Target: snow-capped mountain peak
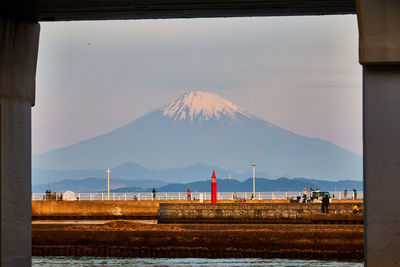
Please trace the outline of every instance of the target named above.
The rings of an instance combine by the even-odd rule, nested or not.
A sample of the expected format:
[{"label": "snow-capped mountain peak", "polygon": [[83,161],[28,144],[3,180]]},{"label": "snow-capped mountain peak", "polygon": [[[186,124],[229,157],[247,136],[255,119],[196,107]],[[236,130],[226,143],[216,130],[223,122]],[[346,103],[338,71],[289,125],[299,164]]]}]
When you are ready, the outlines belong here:
[{"label": "snow-capped mountain peak", "polygon": [[192,122],[195,120],[202,122],[213,119],[220,120],[224,118],[229,118],[235,120],[241,115],[249,118],[253,117],[250,113],[222,97],[210,92],[195,91],[193,92],[187,92],[177,98],[172,100],[161,108],[162,114],[163,116],[177,120],[189,120]]}]

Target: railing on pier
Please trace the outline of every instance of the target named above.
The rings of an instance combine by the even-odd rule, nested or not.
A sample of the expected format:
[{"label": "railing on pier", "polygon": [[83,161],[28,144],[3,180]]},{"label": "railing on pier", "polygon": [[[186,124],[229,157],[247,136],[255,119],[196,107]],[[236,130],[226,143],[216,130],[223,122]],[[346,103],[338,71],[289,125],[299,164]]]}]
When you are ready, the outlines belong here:
[{"label": "railing on pier", "polygon": [[[256,192],[255,197],[256,200],[273,200],[296,199],[298,195],[302,197],[302,192]],[[110,193],[110,200],[138,200],[136,201],[145,200],[153,200],[153,196],[152,192],[131,192],[129,193]],[[156,195],[155,200],[187,200],[187,196],[186,192],[157,192]],[[76,193],[77,200],[84,200],[88,201],[101,200],[108,200],[107,193]],[[197,200],[201,199],[206,200],[211,200],[211,192],[192,192],[191,197],[192,200]],[[346,198],[343,196],[343,192],[329,192],[334,199],[354,199],[353,193],[349,192]],[[221,192],[217,194],[217,200],[233,200],[233,196],[234,192]],[[252,192],[236,192],[237,198],[249,200],[252,196]],[[46,193],[32,193],[32,200],[46,200]],[[357,193],[357,199],[363,199],[363,191]],[[57,192],[58,196],[61,192]],[[309,192],[307,196],[309,199]]]}]

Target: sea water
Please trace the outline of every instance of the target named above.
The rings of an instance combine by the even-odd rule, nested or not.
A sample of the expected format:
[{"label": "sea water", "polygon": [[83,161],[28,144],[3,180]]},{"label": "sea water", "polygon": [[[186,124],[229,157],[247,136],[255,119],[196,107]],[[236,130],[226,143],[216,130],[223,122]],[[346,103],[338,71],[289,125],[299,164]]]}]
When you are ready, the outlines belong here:
[{"label": "sea water", "polygon": [[283,259],[277,259],[237,258],[218,259],[196,258],[125,258],[103,257],[72,257],[58,256],[40,257],[34,256],[32,259],[32,266],[42,267],[61,266],[72,266],[76,267],[85,266],[141,266],[164,267],[172,266],[185,267],[191,267],[210,266],[223,267],[227,266],[232,267],[238,266],[239,267],[249,266],[254,267],[268,266],[309,267],[341,267],[345,266],[356,267],[361,267],[365,264],[361,262],[337,261],[307,260]]}]

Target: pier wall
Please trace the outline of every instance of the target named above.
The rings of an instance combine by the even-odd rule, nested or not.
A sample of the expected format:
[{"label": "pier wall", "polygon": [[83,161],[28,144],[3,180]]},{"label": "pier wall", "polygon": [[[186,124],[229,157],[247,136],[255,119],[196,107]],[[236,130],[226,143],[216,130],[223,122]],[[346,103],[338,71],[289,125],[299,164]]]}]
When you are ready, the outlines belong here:
[{"label": "pier wall", "polygon": [[[41,219],[100,219],[104,218],[111,219],[156,219],[158,210],[160,203],[188,204],[193,203],[199,203],[199,201],[175,200],[148,200],[134,201],[130,200],[106,201],[53,201],[32,201],[32,220]],[[255,201],[255,203],[286,203],[286,200],[261,200],[259,201]],[[225,201],[220,201],[220,203],[232,203],[232,201],[227,200]],[[204,201],[203,205],[211,202],[209,201]]]},{"label": "pier wall", "polygon": [[[32,201],[32,220],[66,220],[70,219],[81,220],[116,219],[157,219],[161,223],[227,223],[231,222],[236,223],[292,223],[309,223],[309,220],[317,216],[321,215],[321,204],[315,203],[290,203],[286,200],[268,201],[256,201],[249,203],[235,203],[231,201],[220,202],[216,204],[212,204],[208,202],[200,203],[197,201],[150,201]],[[335,209],[339,209],[343,215],[347,214],[350,215],[355,202],[335,202],[330,204],[331,214]],[[361,209],[363,209],[362,201],[357,201]],[[335,218],[333,213],[329,218],[332,220]]]},{"label": "pier wall", "polygon": [[[161,203],[158,212],[158,223],[316,223],[320,222],[327,223],[332,223],[340,221],[340,223],[363,223],[363,214],[352,215],[352,209],[355,204],[354,202],[346,203],[331,203],[329,206],[330,214],[322,214],[321,209],[321,204],[317,203],[228,203],[208,204],[192,203],[188,204],[172,203]],[[357,203],[363,211],[363,205],[361,201]],[[341,214],[335,214],[334,210],[339,210]]]},{"label": "pier wall", "polygon": [[[32,218],[34,219],[101,219],[105,218],[110,219],[156,219],[159,206],[160,203],[178,203],[183,204],[194,203],[198,203],[198,201],[174,200],[164,200],[160,201],[156,200],[147,200],[135,201],[129,200],[107,201],[58,201],[53,200],[49,201],[32,201]],[[232,201],[224,201],[228,203]]]},{"label": "pier wall", "polygon": [[156,219],[159,206],[159,201],[32,201],[32,219],[104,219]]}]

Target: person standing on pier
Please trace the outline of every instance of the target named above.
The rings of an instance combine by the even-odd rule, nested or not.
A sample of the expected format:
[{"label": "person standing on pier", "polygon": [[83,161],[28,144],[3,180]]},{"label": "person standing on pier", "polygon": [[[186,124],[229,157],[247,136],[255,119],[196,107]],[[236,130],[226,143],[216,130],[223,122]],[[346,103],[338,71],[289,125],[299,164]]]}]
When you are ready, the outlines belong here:
[{"label": "person standing on pier", "polygon": [[303,203],[306,203],[307,197],[307,191],[305,187],[303,190]]},{"label": "person standing on pier", "polygon": [[344,190],[344,196],[343,194],[345,200],[346,198],[347,200],[347,189]]},{"label": "person standing on pier", "polygon": [[153,200],[157,199],[156,198],[156,191],[154,187],[152,191]]},{"label": "person standing on pier", "polygon": [[188,188],[187,191],[187,200],[191,200],[191,192]]},{"label": "person standing on pier", "polygon": [[325,195],[325,199],[326,197],[325,202],[325,209],[326,213],[329,213],[329,209],[328,208],[330,201],[329,199],[331,198],[327,195]]},{"label": "person standing on pier", "polygon": [[329,205],[329,199],[328,195],[324,195],[322,199],[322,213],[329,213],[328,207]]},{"label": "person standing on pier", "polygon": [[354,187],[353,189],[353,199],[356,200],[357,198],[357,191]]}]

